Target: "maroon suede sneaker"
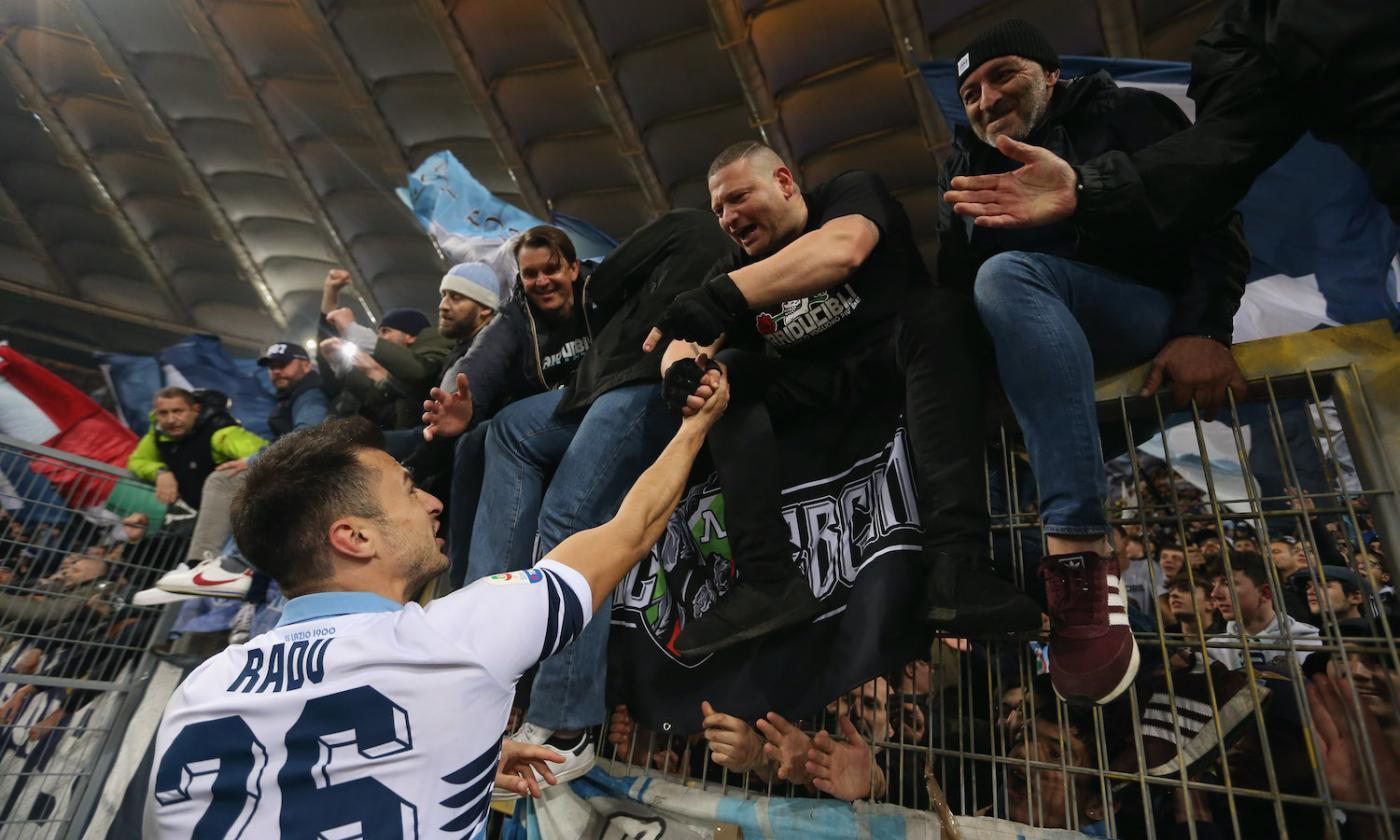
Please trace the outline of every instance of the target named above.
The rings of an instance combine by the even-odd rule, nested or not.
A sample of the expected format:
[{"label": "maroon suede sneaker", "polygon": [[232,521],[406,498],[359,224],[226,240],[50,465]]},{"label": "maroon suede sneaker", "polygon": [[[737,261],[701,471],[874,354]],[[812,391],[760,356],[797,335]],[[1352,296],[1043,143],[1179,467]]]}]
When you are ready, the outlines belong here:
[{"label": "maroon suede sneaker", "polygon": [[1067,702],[1105,704],[1119,696],[1130,684],[1138,671],[1139,653],[1130,628],[1126,602],[1118,576],[1109,572],[1111,561],[1092,551],[1072,554],[1045,556],[1038,570],[1046,585],[1047,610],[1051,618],[1051,634],[1049,642],[1050,677],[1056,694]]}]

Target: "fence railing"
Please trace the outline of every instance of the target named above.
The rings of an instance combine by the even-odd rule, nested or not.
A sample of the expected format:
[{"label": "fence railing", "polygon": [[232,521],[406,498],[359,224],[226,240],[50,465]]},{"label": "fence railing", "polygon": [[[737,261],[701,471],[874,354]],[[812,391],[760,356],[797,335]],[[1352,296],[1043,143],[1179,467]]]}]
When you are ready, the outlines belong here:
[{"label": "fence railing", "polygon": [[[1391,588],[1400,519],[1394,468],[1400,461],[1400,343],[1384,323],[1322,331],[1239,346],[1235,351],[1251,389],[1215,423],[1136,396],[1142,369],[1102,380],[1098,394],[1112,486],[1115,547],[1130,596],[1143,667],[1120,701],[1092,709],[1066,705],[1048,688],[1043,642],[936,641],[925,658],[854,688],[776,739],[776,756],[758,752],[746,767],[716,764],[703,740],[645,731],[619,707],[598,737],[602,754],[621,766],[739,796],[818,796],[805,779],[805,755],[814,737],[840,744],[852,773],[838,795],[943,812],[948,836],[956,836],[958,815],[985,813],[1043,827],[1090,828],[1118,837],[1393,837],[1400,797],[1400,661]],[[0,828],[5,837],[80,837],[152,665],[149,645],[168,631],[170,613],[129,605],[128,593],[148,586],[185,554],[183,537],[158,528],[163,512],[146,487],[115,468],[0,437]],[[994,526],[988,554],[1030,588],[1043,546],[1033,481],[1012,425],[997,429],[988,468]]]},{"label": "fence railing", "polygon": [[[1193,411],[1174,413],[1165,397],[1139,399],[1145,367],[1101,380],[1096,394],[1111,483],[1115,549],[1129,593],[1142,663],[1136,682],[1118,701],[1103,707],[1070,707],[1050,691],[1043,642],[935,641],[928,657],[857,687],[775,742],[778,756],[749,752],[751,767],[716,764],[704,740],[646,731],[619,706],[599,735],[600,754],[629,769],[738,796],[817,796],[799,758],[818,731],[858,750],[843,757],[866,772],[843,796],[943,812],[946,836],[957,836],[957,815],[988,814],[1042,827],[1089,830],[1115,837],[1396,837],[1400,798],[1400,611],[1393,596],[1400,511],[1394,468],[1400,464],[1400,340],[1383,321],[1240,345],[1234,352],[1250,384],[1246,399],[1231,403],[1214,424]],[[1032,475],[1012,423],[997,429],[988,468],[994,524],[990,553],[1030,588],[1043,547]],[[852,720],[865,746],[846,740],[840,718]],[[749,725],[755,748],[766,739]]]},{"label": "fence railing", "polygon": [[155,501],[150,488],[123,470],[44,447],[0,436],[0,667],[0,835],[9,838],[74,838],[82,836],[128,723],[155,663],[148,651],[153,641],[167,634],[175,613],[160,608],[131,606],[129,597],[184,558],[188,538],[162,525],[164,508]]}]

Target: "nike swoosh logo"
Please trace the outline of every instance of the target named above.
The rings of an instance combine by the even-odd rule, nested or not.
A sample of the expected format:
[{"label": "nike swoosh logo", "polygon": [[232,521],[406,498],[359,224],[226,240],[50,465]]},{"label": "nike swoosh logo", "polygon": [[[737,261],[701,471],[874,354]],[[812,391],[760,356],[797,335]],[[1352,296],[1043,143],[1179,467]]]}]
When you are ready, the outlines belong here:
[{"label": "nike swoosh logo", "polygon": [[192,582],[197,585],[204,586],[215,586],[234,582],[240,580],[244,575],[242,574],[229,578],[221,580],[210,580],[204,577],[202,573],[197,573]]}]

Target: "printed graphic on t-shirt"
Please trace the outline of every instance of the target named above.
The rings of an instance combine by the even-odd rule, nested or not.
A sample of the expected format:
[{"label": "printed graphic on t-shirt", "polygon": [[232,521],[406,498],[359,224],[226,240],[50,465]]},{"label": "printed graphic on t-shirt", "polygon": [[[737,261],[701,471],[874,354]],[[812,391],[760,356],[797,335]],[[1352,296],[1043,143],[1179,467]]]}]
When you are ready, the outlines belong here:
[{"label": "printed graphic on t-shirt", "polygon": [[861,300],[848,282],[830,291],[820,293],[804,298],[784,302],[777,312],[766,311],[758,313],[755,318],[756,331],[766,340],[778,348],[788,347],[799,343],[805,339],[821,334],[855,312]]},{"label": "printed graphic on t-shirt", "polygon": [[545,371],[549,371],[557,367],[571,365],[579,361],[589,348],[590,342],[589,337],[585,336],[567,342],[556,352],[543,357],[542,365]]}]

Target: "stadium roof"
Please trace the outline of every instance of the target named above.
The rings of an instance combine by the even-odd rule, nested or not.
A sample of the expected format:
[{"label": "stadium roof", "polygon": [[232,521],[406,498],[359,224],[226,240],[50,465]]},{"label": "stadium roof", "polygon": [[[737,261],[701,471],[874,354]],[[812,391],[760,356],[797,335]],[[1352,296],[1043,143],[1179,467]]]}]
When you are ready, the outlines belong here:
[{"label": "stadium roof", "polygon": [[579,217],[620,238],[668,207],[705,206],[704,171],[715,151],[742,138],[767,138],[812,183],[853,167],[877,171],[906,204],[926,250],[931,250],[938,164],[948,133],[913,65],[928,58],[947,58],[981,28],[1006,16],[1031,19],[1063,53],[1183,59],[1222,4],[1187,0],[945,0],[255,0],[0,0],[0,336],[56,356],[85,357],[90,349],[149,353],[189,331],[217,332],[234,350],[247,351],[274,338],[312,335],[324,272],[335,265],[350,268],[367,309],[432,308],[443,259],[392,191],[426,155],[448,148],[489,188],[539,215],[551,209]]}]

